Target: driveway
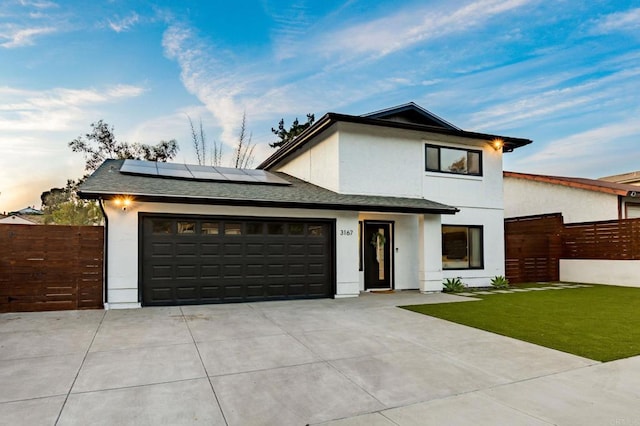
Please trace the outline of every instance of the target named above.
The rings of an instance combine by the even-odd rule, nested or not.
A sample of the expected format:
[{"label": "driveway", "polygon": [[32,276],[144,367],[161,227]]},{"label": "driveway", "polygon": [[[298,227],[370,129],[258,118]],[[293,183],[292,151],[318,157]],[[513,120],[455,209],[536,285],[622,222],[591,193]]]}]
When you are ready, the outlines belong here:
[{"label": "driveway", "polygon": [[604,364],[396,308],[403,304],[454,302],[476,303],[467,298],[443,294],[422,295],[414,291],[391,294],[365,294],[356,299],[318,300],[101,311],[72,311],[0,315],[0,425],[90,425],[100,424],[173,425],[188,424],[223,425],[422,425],[427,424],[640,425],[640,357]]}]

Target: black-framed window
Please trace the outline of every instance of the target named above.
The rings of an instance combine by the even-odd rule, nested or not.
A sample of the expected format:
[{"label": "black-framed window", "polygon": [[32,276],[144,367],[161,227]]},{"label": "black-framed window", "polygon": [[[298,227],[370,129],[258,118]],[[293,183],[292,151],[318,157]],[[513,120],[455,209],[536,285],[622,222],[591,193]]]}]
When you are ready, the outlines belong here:
[{"label": "black-framed window", "polygon": [[468,149],[447,147],[427,144],[425,146],[425,171],[449,173],[476,176],[482,176],[482,151]]},{"label": "black-framed window", "polygon": [[483,226],[442,225],[442,261],[443,269],[481,269],[484,267],[483,230]]}]

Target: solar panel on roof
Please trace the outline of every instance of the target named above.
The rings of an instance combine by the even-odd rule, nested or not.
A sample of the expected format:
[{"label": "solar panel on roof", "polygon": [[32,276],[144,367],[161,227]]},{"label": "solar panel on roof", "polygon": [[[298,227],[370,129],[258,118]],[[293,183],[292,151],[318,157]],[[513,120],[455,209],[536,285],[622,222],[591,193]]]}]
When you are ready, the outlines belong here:
[{"label": "solar panel on roof", "polygon": [[263,170],[241,169],[222,167],[192,165],[134,160],[125,160],[120,169],[121,173],[126,174],[150,176],[199,181],[230,182],[275,185],[290,185],[290,183],[284,179],[269,172]]}]

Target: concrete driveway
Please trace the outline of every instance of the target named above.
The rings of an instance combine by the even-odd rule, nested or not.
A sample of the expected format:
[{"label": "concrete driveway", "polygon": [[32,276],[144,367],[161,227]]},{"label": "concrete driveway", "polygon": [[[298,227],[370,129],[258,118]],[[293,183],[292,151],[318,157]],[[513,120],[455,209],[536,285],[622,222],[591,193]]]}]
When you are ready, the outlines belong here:
[{"label": "concrete driveway", "polygon": [[399,309],[395,305],[471,300],[446,294],[422,295],[412,291],[394,294],[366,294],[357,299],[296,301],[207,306],[152,308],[123,311],[75,311],[0,315],[0,425],[92,425],[99,424],[174,425],[187,424],[226,425],[423,425],[427,424],[640,425],[640,357],[604,364]]}]

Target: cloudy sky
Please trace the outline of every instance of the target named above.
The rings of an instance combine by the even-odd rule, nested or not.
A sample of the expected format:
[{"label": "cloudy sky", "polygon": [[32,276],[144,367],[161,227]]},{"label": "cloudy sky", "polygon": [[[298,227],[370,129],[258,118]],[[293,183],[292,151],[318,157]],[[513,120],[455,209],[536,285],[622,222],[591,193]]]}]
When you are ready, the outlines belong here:
[{"label": "cloudy sky", "polygon": [[265,0],[203,1],[81,0],[1,0],[0,5],[0,213],[32,205],[39,207],[41,192],[83,175],[83,156],[69,151],[68,142],[90,130],[90,124],[101,119],[114,126],[118,140],[154,144],[160,140],[177,139],[181,149],[175,161],[196,163],[187,116],[202,121],[208,139],[225,143],[228,163],[243,112],[256,145],[255,166],[270,153],[271,129],[282,117],[288,122],[314,112],[317,118],[327,112],[360,114],[413,101],[464,129],[533,139],[535,143],[505,156],[505,170],[595,178],[640,169],[640,1],[449,0],[385,1],[360,0],[286,1]]}]

